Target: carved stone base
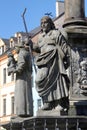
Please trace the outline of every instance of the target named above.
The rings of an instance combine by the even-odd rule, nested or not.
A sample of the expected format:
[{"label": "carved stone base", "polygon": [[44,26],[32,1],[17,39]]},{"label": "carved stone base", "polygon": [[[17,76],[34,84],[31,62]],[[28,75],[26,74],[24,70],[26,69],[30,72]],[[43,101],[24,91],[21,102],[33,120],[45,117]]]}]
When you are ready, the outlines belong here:
[{"label": "carved stone base", "polygon": [[87,117],[85,116],[53,116],[55,117],[49,116],[45,116],[41,117],[33,117],[29,118],[15,119],[11,120],[8,124],[1,124],[1,126],[7,130],[24,130],[22,129],[29,130],[87,130]]},{"label": "carved stone base", "polygon": [[62,111],[54,110],[56,109],[50,110],[41,110],[41,109],[37,111],[37,116],[55,116],[68,115],[68,112],[66,111],[60,110]]}]

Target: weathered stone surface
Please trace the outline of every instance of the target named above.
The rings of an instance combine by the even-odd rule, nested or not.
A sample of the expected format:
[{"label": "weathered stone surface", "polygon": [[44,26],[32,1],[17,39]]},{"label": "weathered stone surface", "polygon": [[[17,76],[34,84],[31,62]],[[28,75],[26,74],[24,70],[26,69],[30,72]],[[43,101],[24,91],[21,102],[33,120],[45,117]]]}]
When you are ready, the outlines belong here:
[{"label": "weathered stone surface", "polygon": [[81,19],[85,18],[85,13],[84,4],[84,0],[65,0],[65,17],[66,21],[68,19]]},{"label": "weathered stone surface", "polygon": [[[22,129],[31,130],[54,130],[58,129],[59,130],[78,130],[76,129],[86,130],[87,128],[87,117],[83,116],[53,116],[55,117],[51,116],[44,116],[46,117],[42,116],[44,117],[34,117],[23,119],[22,119],[23,121],[21,122],[17,120],[17,122],[13,120],[7,124],[4,124],[1,126],[8,130],[24,130]],[[9,129],[7,129],[7,125],[9,124]]]},{"label": "weathered stone surface", "polygon": [[59,111],[54,109],[52,110],[44,110],[46,111],[42,110],[38,110],[37,112],[37,116],[53,116],[53,117],[57,116],[68,115],[68,112],[63,110],[59,110]]},{"label": "weathered stone surface", "polygon": [[84,4],[84,0],[65,0],[65,17],[64,26],[72,25],[70,26],[75,25],[87,25],[87,21],[85,19],[85,11]]}]

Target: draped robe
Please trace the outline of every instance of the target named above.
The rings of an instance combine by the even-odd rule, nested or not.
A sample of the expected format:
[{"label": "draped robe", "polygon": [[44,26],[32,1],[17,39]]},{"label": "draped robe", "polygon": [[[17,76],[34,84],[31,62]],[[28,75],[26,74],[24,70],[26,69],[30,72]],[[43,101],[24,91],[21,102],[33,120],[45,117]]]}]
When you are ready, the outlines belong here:
[{"label": "draped robe", "polygon": [[45,33],[41,33],[38,40],[38,46],[40,50],[40,54],[39,54],[36,59],[36,63],[38,70],[37,68],[36,83],[36,88],[39,95],[40,96],[42,97],[45,102],[50,102],[56,100],[58,100],[65,97],[68,97],[69,93],[69,79],[67,75],[66,70],[68,68],[69,64],[69,56],[67,42],[66,42],[67,40],[66,39],[59,30],[52,30],[46,34]]}]

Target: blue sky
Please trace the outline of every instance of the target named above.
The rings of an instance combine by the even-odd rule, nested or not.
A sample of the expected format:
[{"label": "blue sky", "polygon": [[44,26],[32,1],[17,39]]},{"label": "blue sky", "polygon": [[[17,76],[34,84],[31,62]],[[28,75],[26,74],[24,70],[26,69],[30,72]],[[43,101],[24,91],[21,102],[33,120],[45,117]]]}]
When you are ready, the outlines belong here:
[{"label": "blue sky", "polygon": [[[30,31],[36,27],[40,25],[40,20],[43,15],[48,12],[52,12],[53,17],[55,17],[56,13],[56,4],[55,6],[56,0],[29,0],[31,1],[27,0],[1,0],[0,3],[0,38],[7,38],[9,39],[12,35],[13,37],[15,33],[21,31],[25,31],[24,25],[23,24],[23,20],[21,16],[21,15],[26,7],[27,9],[25,16],[26,22],[28,29],[28,31]],[[85,13],[87,17],[87,0],[85,0]]]}]

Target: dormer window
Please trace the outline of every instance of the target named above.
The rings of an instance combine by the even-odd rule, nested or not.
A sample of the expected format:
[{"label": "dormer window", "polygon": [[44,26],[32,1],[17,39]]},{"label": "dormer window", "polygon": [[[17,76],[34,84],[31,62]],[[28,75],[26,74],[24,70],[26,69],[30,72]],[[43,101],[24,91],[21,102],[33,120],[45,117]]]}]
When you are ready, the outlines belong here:
[{"label": "dormer window", "polygon": [[14,41],[12,39],[10,42],[10,48],[14,47]]},{"label": "dormer window", "polygon": [[20,43],[22,38],[21,37],[20,35],[18,38],[18,43]]}]

